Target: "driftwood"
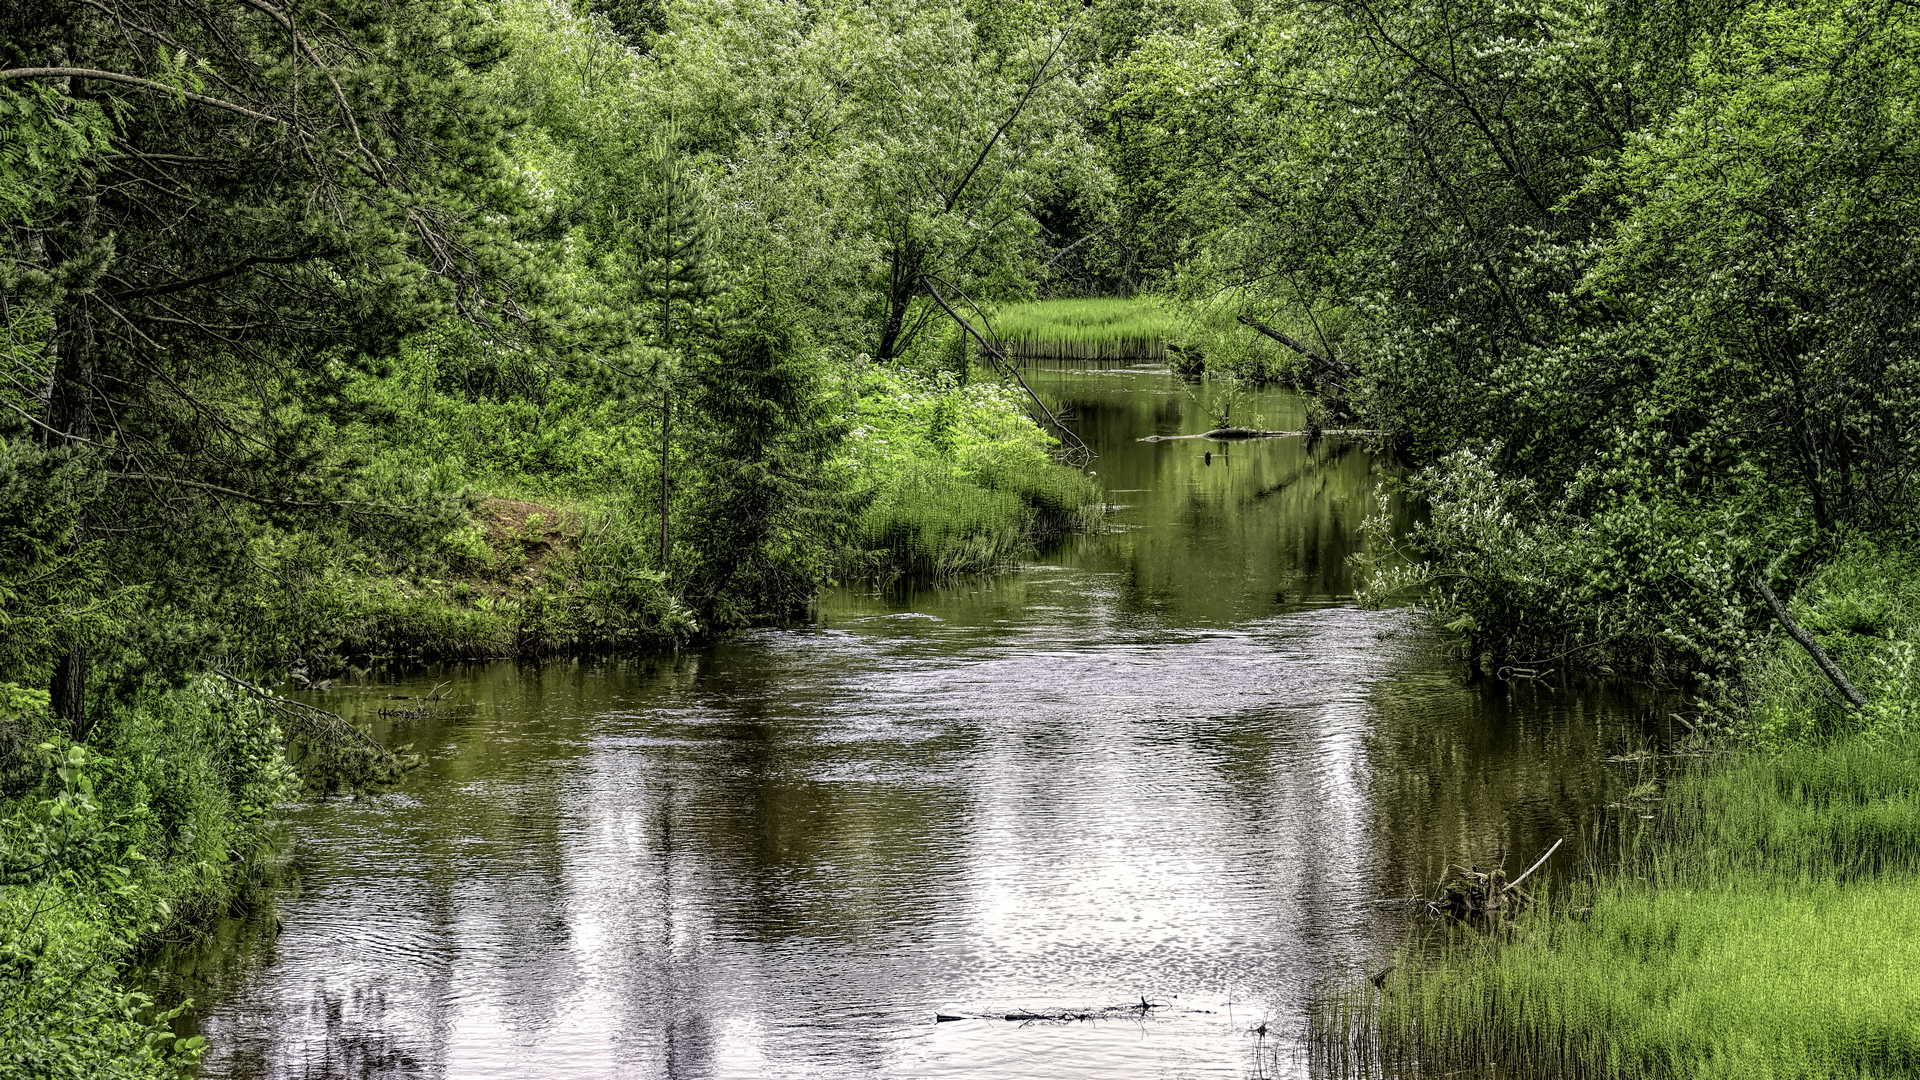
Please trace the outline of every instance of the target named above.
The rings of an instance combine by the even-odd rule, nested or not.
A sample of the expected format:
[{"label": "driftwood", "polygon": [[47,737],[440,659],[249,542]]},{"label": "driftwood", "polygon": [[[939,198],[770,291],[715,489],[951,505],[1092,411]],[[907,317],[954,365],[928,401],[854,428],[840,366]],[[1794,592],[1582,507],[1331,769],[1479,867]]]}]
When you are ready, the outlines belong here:
[{"label": "driftwood", "polygon": [[1197,434],[1163,436],[1159,435],[1146,436],[1136,440],[1140,442],[1153,442],[1198,439],[1220,442],[1246,441],[1256,439],[1302,436],[1361,436],[1386,434],[1381,431],[1370,429],[1326,429],[1317,431],[1301,430],[1271,430],[1236,427],[1228,427]]},{"label": "driftwood", "polygon": [[1853,708],[1863,708],[1869,703],[1867,697],[1859,691],[1810,634],[1797,624],[1785,607],[1763,579],[1755,576],[1753,583],[1787,633],[1809,653],[1817,665]]},{"label": "driftwood", "polygon": [[[1040,1023],[1061,1024],[1073,1022],[1148,1016],[1155,1010],[1164,1010],[1170,1007],[1164,1003],[1152,1002],[1143,997],[1138,1002],[1087,1009],[1063,1009],[1036,1011],[1023,1009],[1004,1013],[970,1013],[958,1014],[936,1013],[935,1022],[941,1023],[972,1019],[996,1020],[1026,1024]],[[1186,1010],[1192,1012],[1206,1012],[1209,1010]]]},{"label": "driftwood", "polygon": [[409,720],[422,719],[432,714],[451,692],[451,682],[437,684],[428,695],[420,696],[389,695],[389,699],[395,700],[419,702],[413,706],[378,709],[379,715]]},{"label": "driftwood", "polygon": [[1491,930],[1534,901],[1532,894],[1520,885],[1545,863],[1565,842],[1561,837],[1524,872],[1510,881],[1500,869],[1484,872],[1476,868],[1455,867],[1452,876],[1441,884],[1441,896],[1434,898],[1417,898],[1416,903],[1434,915],[1458,922],[1469,922]]}]

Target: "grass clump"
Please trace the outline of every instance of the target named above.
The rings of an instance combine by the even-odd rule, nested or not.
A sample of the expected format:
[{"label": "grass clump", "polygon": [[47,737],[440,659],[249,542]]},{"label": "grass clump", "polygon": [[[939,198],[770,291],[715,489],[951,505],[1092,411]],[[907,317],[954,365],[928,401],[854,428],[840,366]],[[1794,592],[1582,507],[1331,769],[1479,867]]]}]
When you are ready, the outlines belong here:
[{"label": "grass clump", "polygon": [[1002,565],[1046,538],[1085,526],[1100,506],[1101,492],[1094,479],[1053,459],[1059,444],[1024,415],[1018,390],[987,381],[961,385],[950,371],[924,375],[903,368],[873,367],[860,381],[844,468],[864,487],[865,508],[855,522],[848,574],[978,572]]},{"label": "grass clump", "polygon": [[[1248,306],[1240,297],[1220,296],[1189,300],[1160,296],[1129,298],[1059,299],[1019,304],[1003,309],[994,321],[1011,357],[1100,361],[1164,361],[1185,375],[1199,375],[1204,371],[1231,376],[1254,383],[1277,382],[1310,387],[1313,379],[1304,358],[1238,320]],[[1314,318],[1288,308],[1274,313],[1260,308],[1257,317],[1300,340],[1324,344],[1328,334],[1337,340],[1347,323],[1343,312],[1325,312]]]},{"label": "grass clump", "polygon": [[1912,677],[1911,651],[1920,637],[1920,563],[1911,551],[1860,546],[1840,554],[1799,591],[1794,613],[1844,665],[1872,704],[1859,710],[1839,706],[1799,646],[1783,638],[1749,666],[1746,708],[1720,717],[1722,750],[1670,780],[1659,815],[1646,823],[1629,814],[1622,827],[1619,865],[1519,920],[1511,933],[1490,939],[1455,933],[1431,957],[1403,956],[1394,975],[1328,1005],[1315,1022],[1316,1054],[1328,1075],[1461,1075],[1553,1077],[1904,1077],[1920,1073],[1920,983],[1910,975],[1920,961],[1920,723],[1920,681]]},{"label": "grass clump", "polygon": [[[1904,880],[1850,885],[1739,876],[1707,889],[1624,883],[1593,899],[1585,921],[1542,913],[1517,940],[1500,944],[1461,938],[1434,965],[1385,978],[1382,988],[1321,1016],[1323,1035],[1344,1019],[1366,1042],[1320,1043],[1323,1067],[1329,1075],[1452,1075],[1530,1077],[1906,1077],[1920,1070],[1920,982],[1909,975],[1920,960],[1920,935],[1900,931],[1920,923],[1920,891]],[[1357,1024],[1344,1012],[1373,1010]]]},{"label": "grass clump", "polygon": [[1014,305],[1001,310],[994,322],[1012,357],[1111,361],[1167,359],[1167,343],[1180,340],[1188,322],[1181,311],[1168,301],[1152,297],[1135,298],[1095,298],[1050,300]]}]

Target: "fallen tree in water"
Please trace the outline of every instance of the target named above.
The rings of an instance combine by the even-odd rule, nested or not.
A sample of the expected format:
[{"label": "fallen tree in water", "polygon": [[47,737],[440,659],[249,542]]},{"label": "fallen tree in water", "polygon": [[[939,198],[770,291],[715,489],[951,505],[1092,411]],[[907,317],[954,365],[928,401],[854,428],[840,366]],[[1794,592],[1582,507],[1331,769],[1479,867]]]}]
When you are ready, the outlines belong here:
[{"label": "fallen tree in water", "polygon": [[1256,439],[1301,436],[1319,437],[1328,436],[1372,436],[1385,435],[1384,431],[1369,429],[1273,430],[1238,427],[1224,427],[1197,434],[1175,435],[1155,435],[1143,437],[1135,441],[1152,442],[1198,439],[1220,442],[1244,441]]},{"label": "fallen tree in water", "polygon": [[[1143,996],[1139,1001],[1096,1008],[1036,1010],[1020,1009],[1004,1012],[960,1013],[936,1012],[936,1024],[971,1019],[1006,1021],[1023,1024],[1040,1023],[1062,1024],[1072,1022],[1127,1018],[1139,1018],[1151,1015],[1157,1010],[1168,1010],[1172,1008],[1168,1003],[1150,1001]],[[1176,1010],[1191,1013],[1210,1013],[1214,1010],[1198,1009]]]}]

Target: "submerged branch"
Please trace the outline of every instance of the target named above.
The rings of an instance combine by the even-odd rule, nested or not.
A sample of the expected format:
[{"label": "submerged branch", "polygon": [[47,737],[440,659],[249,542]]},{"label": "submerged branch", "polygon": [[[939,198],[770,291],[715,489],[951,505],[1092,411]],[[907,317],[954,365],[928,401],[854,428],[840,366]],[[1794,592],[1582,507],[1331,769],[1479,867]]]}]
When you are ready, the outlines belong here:
[{"label": "submerged branch", "polygon": [[1180,435],[1155,435],[1143,437],[1135,440],[1141,442],[1153,442],[1198,439],[1220,442],[1242,441],[1255,439],[1300,436],[1369,436],[1385,435],[1385,431],[1370,429],[1323,429],[1318,431],[1302,430],[1273,430],[1242,428],[1218,428],[1203,433]]}]

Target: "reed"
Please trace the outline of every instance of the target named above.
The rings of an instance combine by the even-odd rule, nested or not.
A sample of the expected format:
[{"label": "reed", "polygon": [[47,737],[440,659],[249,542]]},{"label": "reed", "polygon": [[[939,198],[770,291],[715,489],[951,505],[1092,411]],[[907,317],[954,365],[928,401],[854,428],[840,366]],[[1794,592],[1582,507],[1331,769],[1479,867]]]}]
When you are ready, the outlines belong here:
[{"label": "reed", "polygon": [[995,319],[995,326],[1004,341],[1009,356],[1019,359],[1060,359],[1106,361],[1166,359],[1166,344],[1178,337],[1186,321],[1166,302],[1155,298],[1096,298],[1043,301],[1006,307]]},{"label": "reed", "polygon": [[1427,964],[1404,964],[1377,989],[1369,985],[1317,1009],[1314,1021],[1315,1070],[1328,1077],[1453,1075],[1555,1078],[1911,1077],[1920,1071],[1920,982],[1910,975],[1920,961],[1920,892],[1909,879],[1849,885],[1742,877],[1704,889],[1657,888],[1642,882],[1617,882],[1591,900],[1584,918],[1548,913],[1530,920],[1506,943],[1455,937]]}]

